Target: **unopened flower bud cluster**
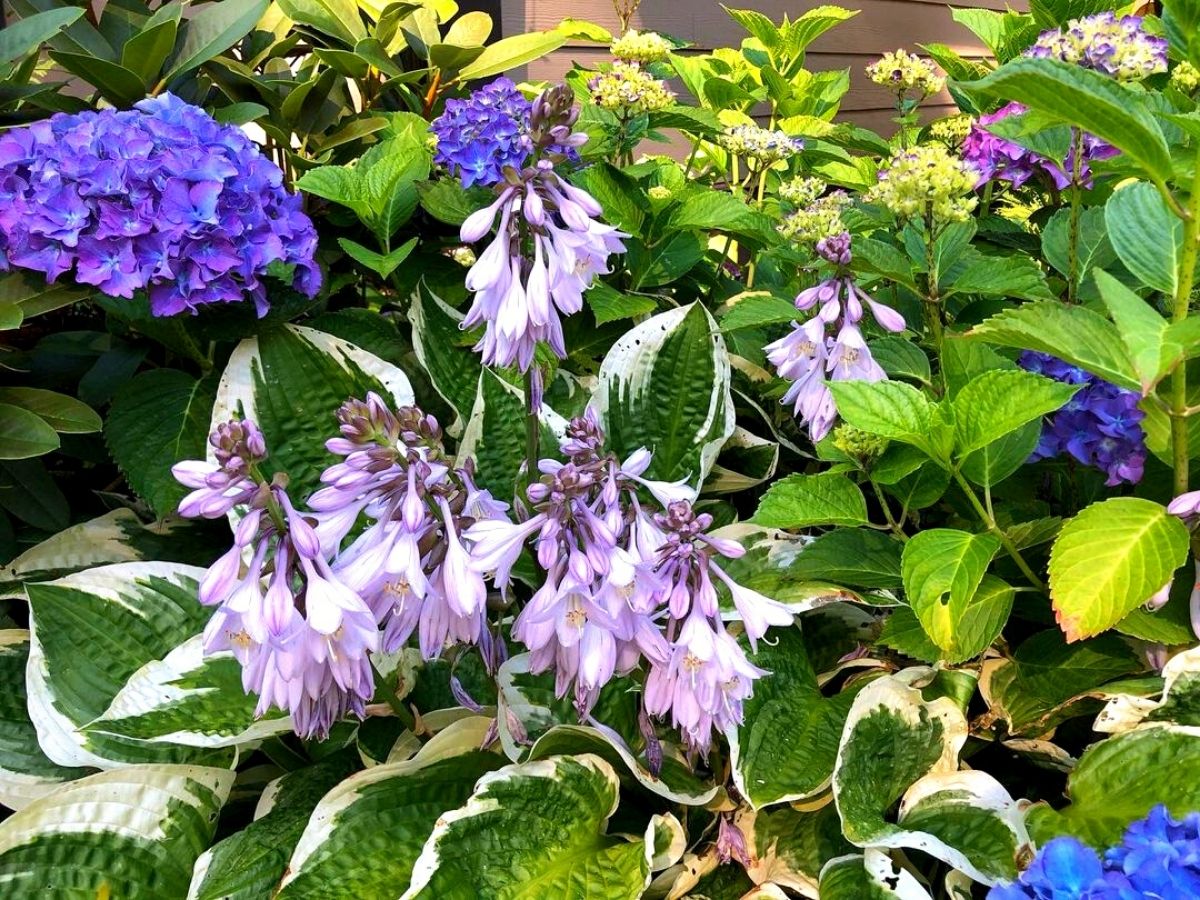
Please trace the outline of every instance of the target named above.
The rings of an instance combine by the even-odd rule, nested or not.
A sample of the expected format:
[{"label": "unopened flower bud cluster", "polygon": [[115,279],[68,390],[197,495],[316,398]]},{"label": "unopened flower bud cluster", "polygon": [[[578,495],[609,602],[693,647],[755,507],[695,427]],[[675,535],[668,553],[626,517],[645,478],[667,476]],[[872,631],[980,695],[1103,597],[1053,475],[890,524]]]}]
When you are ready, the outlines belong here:
[{"label": "unopened flower bud cluster", "polygon": [[635,63],[617,61],[607,70],[596,75],[589,83],[592,101],[603,109],[637,115],[662,109],[672,104],[675,96],[664,83]]},{"label": "unopened flower bud cluster", "polygon": [[900,219],[920,218],[929,215],[939,223],[965,221],[978,203],[973,191],[979,174],[960,158],[951,154],[944,146],[931,144],[918,146],[907,151],[897,152],[879,174],[878,182],[865,195],[866,201],[882,205]]},{"label": "unopened flower bud cluster", "polygon": [[719,144],[730,153],[751,158],[764,165],[770,165],[790,158],[804,149],[804,143],[802,139],[792,137],[779,130],[772,130],[753,125],[737,125],[729,128],[717,138]]},{"label": "unopened flower bud cluster", "polygon": [[611,44],[611,52],[614,57],[625,62],[632,63],[648,64],[663,61],[667,59],[673,47],[666,39],[654,32],[641,32],[630,30]]},{"label": "unopened flower bud cluster", "polygon": [[804,207],[786,217],[780,225],[779,230],[782,235],[795,243],[808,246],[846,231],[841,214],[853,201],[845,191],[835,191],[827,195],[816,199]]},{"label": "unopened flower bud cluster", "polygon": [[878,61],[866,67],[866,73],[873,83],[890,88],[900,93],[914,92],[922,97],[942,91],[945,80],[930,61],[898,49],[885,53]]},{"label": "unopened flower bud cluster", "polygon": [[971,116],[964,114],[959,114],[935,121],[929,127],[929,133],[932,138],[954,148],[961,146],[970,132],[973,121]]},{"label": "unopened flower bud cluster", "polygon": [[1200,87],[1200,71],[1188,61],[1182,61],[1171,71],[1170,85],[1185,93],[1190,94]]}]

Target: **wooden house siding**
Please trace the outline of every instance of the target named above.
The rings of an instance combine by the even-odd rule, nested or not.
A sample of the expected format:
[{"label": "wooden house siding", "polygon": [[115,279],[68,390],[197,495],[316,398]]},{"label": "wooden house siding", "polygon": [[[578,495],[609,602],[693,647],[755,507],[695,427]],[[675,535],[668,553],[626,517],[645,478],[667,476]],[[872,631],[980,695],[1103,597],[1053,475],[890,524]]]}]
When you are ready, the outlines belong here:
[{"label": "wooden house siding", "polygon": [[[937,0],[847,0],[840,5],[861,10],[858,16],[838,26],[817,40],[809,51],[807,67],[813,71],[850,68],[851,86],[842,106],[844,116],[872,129],[888,133],[894,112],[890,93],[868,81],[862,69],[885,51],[903,47],[915,52],[917,44],[941,42],[970,57],[982,57],[988,52],[969,31],[952,20],[949,4]],[[738,46],[746,33],[723,11],[718,0],[644,0],[632,21],[632,27],[657,31],[691,42],[697,50],[706,51],[723,46]],[[552,28],[567,17],[594,21],[615,32],[619,25],[610,0],[501,0],[503,34]],[[557,79],[576,62],[591,67],[597,62],[611,58],[604,47],[581,43],[568,45],[526,67],[529,79]],[[726,0],[729,6],[752,8],[778,21],[786,13],[793,17],[820,4],[819,0]],[[953,108],[949,95],[943,94],[927,103],[927,113],[935,116]],[[956,5],[1005,10],[1005,0],[968,0]]]}]

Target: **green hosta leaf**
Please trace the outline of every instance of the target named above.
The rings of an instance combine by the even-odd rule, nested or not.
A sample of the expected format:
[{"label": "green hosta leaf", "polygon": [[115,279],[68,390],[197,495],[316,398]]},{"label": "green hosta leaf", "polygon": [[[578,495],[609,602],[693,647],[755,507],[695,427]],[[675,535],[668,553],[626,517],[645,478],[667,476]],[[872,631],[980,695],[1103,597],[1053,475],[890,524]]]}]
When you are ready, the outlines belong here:
[{"label": "green hosta leaf", "polygon": [[194,868],[188,900],[253,900],[272,895],[287,870],[289,859],[308,822],[314,808],[326,793],[360,766],[352,751],[343,751],[323,759],[315,764],[293,771],[269,783],[255,812],[255,821],[220,841],[201,855]]},{"label": "green hosta leaf", "polygon": [[170,471],[174,464],[185,459],[204,459],[216,386],[211,379],[197,380],[183,371],[162,368],[146,371],[136,376],[117,392],[108,417],[105,437],[109,448],[133,489],[161,516],[171,515],[190,489],[177,482]]},{"label": "green hosta leaf", "polygon": [[599,372],[599,384],[593,401],[602,418],[610,447],[622,456],[644,447],[654,452],[646,477],[663,480],[687,479],[692,485],[701,486],[722,447],[733,432],[735,415],[730,388],[731,371],[727,351],[714,321],[701,304],[697,303],[656,315],[623,335],[606,355]]},{"label": "green hosta leaf", "polygon": [[84,11],[78,8],[68,7],[51,9],[28,16],[23,16],[0,31],[0,66],[20,60],[37,50],[41,45],[80,18]]},{"label": "green hosta leaf", "polygon": [[[756,887],[741,865],[722,864],[713,845],[701,855],[686,853],[679,868],[664,874],[669,882],[670,896],[708,900],[742,900],[748,896],[755,898],[759,896],[756,892]],[[775,893],[766,895],[774,900],[782,895]]]},{"label": "green hosta leaf", "polygon": [[980,678],[980,690],[993,714],[1006,720],[1010,733],[1035,735],[1044,733],[1068,714],[1076,714],[1074,708],[1081,699],[1101,693],[1104,684],[1139,670],[1141,664],[1128,644],[1110,633],[1079,644],[1067,645],[1058,630],[1046,630],[1023,641],[1010,659],[989,661]]},{"label": "green hosta leaf", "polygon": [[733,493],[749,489],[769,480],[774,476],[779,460],[780,444],[773,440],[761,437],[738,425],[728,441],[723,445],[705,486],[705,492],[709,494]]},{"label": "green hosta leaf", "polygon": [[493,76],[525,64],[557,49],[566,41],[566,34],[557,30],[541,32],[535,32],[511,36],[492,43],[477,58],[458,73],[457,82],[466,82]]},{"label": "green hosta leaf", "polygon": [[1150,183],[1138,182],[1119,189],[1112,194],[1105,206],[1105,221],[1111,242],[1122,263],[1143,283],[1170,296],[1175,292],[1178,262],[1183,242],[1183,222],[1169,210],[1158,191]]},{"label": "green hosta leaf", "polygon": [[[1102,269],[1117,259],[1105,223],[1105,210],[1100,207],[1087,207],[1080,212],[1077,241],[1076,280],[1079,285],[1093,269]],[[1066,277],[1070,274],[1069,242],[1071,211],[1064,207],[1054,214],[1043,228],[1041,243],[1043,256],[1061,274]]]},{"label": "green hosta leaf", "polygon": [[997,345],[1038,351],[1051,354],[1129,390],[1140,390],[1140,382],[1128,357],[1117,328],[1100,314],[1080,306],[1069,306],[1055,301],[1028,304],[1005,310],[972,329],[971,335]]},{"label": "green hosta leaf", "polygon": [[753,663],[773,673],[757,683],[754,695],[745,702],[745,723],[729,736],[733,777],[740,793],[757,809],[767,805],[806,799],[825,789],[831,778],[843,726],[857,690],[852,688],[827,698],[822,693],[798,628],[772,630],[772,644],[762,643],[752,657]]},{"label": "green hosta leaf", "polygon": [[101,419],[93,409],[75,398],[53,391],[35,388],[8,387],[0,389],[0,403],[16,406],[33,413],[42,419],[58,433],[80,434],[98,432],[101,427]]},{"label": "green hosta leaf", "polygon": [[231,654],[206,657],[202,649],[203,636],[196,634],[169,652],[163,659],[148,662],[126,682],[104,713],[85,726],[88,734],[107,735],[154,743],[162,742],[197,747],[230,747],[293,730],[289,717],[274,709],[260,720],[253,715],[258,697],[246,693],[242,685],[242,667]]},{"label": "green hosta leaf", "polygon": [[[1000,629],[993,626],[996,620],[1002,625],[1012,601],[1012,590],[1002,583],[981,587],[986,569],[1000,545],[999,540],[990,534],[972,534],[951,529],[938,528],[918,532],[904,547],[902,564],[904,584],[910,605],[926,632],[951,662],[960,662],[981,652]],[[976,626],[983,626],[981,634],[976,632]]]},{"label": "green hosta leaf", "polygon": [[1057,410],[1071,398],[1078,389],[1077,385],[1064,384],[1024,370],[1014,369],[988,372],[973,379],[958,393],[953,402],[956,436],[956,452],[965,455],[988,445],[1023,426]]},{"label": "green hosta leaf", "polygon": [[0,694],[0,804],[14,810],[22,809],[31,802],[52,792],[64,783],[87,775],[91,770],[58,766],[46,757],[39,745],[36,730],[29,716],[26,703],[25,673],[29,644],[29,632],[21,629],[0,630],[0,683],[6,686]]},{"label": "green hosta leaf", "polygon": [[843,837],[835,805],[828,803],[818,809],[800,811],[789,805],[778,806],[768,809],[740,811],[734,823],[746,837],[751,860],[748,871],[755,884],[770,883],[795,890],[806,896],[815,896],[822,867],[829,861],[854,849]]},{"label": "green hosta leaf", "polygon": [[47,896],[106,897],[151,900],[186,896],[195,860],[212,839],[218,816],[233,783],[234,772],[201,766],[145,765],[104,772],[75,781],[31,804],[0,824],[0,879],[5,885],[5,896],[14,900],[44,900]]},{"label": "green hosta leaf", "polygon": [[478,355],[467,346],[462,346],[463,335],[460,326],[463,317],[429,289],[422,280],[413,296],[409,312],[413,336],[413,345],[418,359],[437,391],[456,413],[456,421],[447,428],[448,433],[456,437],[460,436],[474,406],[482,367]]},{"label": "green hosta leaf", "polygon": [[[464,429],[458,450],[459,460],[474,459],[476,467],[476,478],[479,486],[490,490],[495,497],[506,501],[514,496],[521,476],[519,472],[527,454],[527,407],[523,391],[504,380],[491,369],[483,369],[479,377],[478,388],[471,414]],[[540,446],[555,446],[567,426],[562,417],[543,404],[540,416]]]},{"label": "green hosta leaf", "polygon": [[1065,524],[1053,548],[1049,565],[1051,596],[1060,627],[1071,642],[1105,631],[1159,590],[1185,561],[1188,548],[1188,529],[1161,505],[1141,498],[1121,497],[1094,503]]},{"label": "green hosta leaf", "polygon": [[404,899],[433,898],[440,900],[475,900],[479,897],[532,898],[550,896],[576,896],[582,891],[599,900],[636,900],[648,884],[649,869],[643,840],[628,841],[606,834],[605,826],[618,804],[618,779],[612,767],[598,756],[567,756],[510,766],[480,778],[473,795],[462,808],[441,816],[414,867],[412,881]]},{"label": "green hosta leaf", "polygon": [[324,449],[324,441],[337,432],[336,411],[345,400],[374,391],[395,405],[411,405],[414,401],[411,386],[403,371],[352,344],[311,328],[284,326],[242,341],[232,354],[218,388],[211,420],[212,428],[237,416],[255,421],[263,432],[269,455],[263,466],[268,473],[281,471],[289,473],[289,489],[296,497],[305,497],[319,486],[319,475],[334,458]]},{"label": "green hosta leaf", "polygon": [[798,311],[793,303],[765,292],[743,294],[730,300],[728,312],[719,320],[722,332],[730,332],[745,328],[759,327],[764,325],[783,324],[795,321],[798,317]]},{"label": "green hosta leaf", "polygon": [[1001,256],[986,256],[971,248],[963,254],[952,280],[939,286],[943,299],[958,293],[1020,298],[1030,300],[1051,300],[1055,299],[1047,284],[1044,274],[1032,258],[1025,255]]},{"label": "green hosta leaf", "polygon": [[351,46],[368,36],[359,11],[359,4],[353,0],[279,0],[279,5],[283,12],[297,24],[309,27]]},{"label": "green hosta leaf", "polygon": [[183,35],[173,60],[168,66],[163,81],[169,81],[199,66],[229,49],[251,31],[267,10],[268,0],[226,0],[222,3],[205,6],[189,17],[183,27]]},{"label": "green hosta leaf", "polygon": [[1131,159],[1143,167],[1153,180],[1164,182],[1172,177],[1171,161],[1165,138],[1143,95],[1129,89],[1100,73],[1056,60],[1023,58],[1009,62],[981,80],[961,87],[972,93],[1021,102],[1026,106],[1082,128],[1119,148]]},{"label": "green hosta leaf", "polygon": [[[965,719],[958,705],[947,696],[928,701],[913,682],[927,679],[932,670],[914,669],[874,681],[858,694],[847,721],[833,779],[834,794],[846,837],[857,846],[919,849],[976,879],[989,884],[1015,876],[1017,851],[1027,843],[1021,813],[1016,803],[996,780],[982,771],[958,771],[958,753],[968,733]],[[901,800],[896,823],[887,817],[896,800]]]},{"label": "green hosta leaf", "polygon": [[296,843],[277,900],[334,900],[345,897],[398,896],[408,883],[426,841],[443,813],[467,802],[478,778],[502,765],[503,757],[479,749],[488,722],[476,716],[442,731],[409,760],[378,765],[342,781],[320,799]]},{"label": "green hosta leaf", "polygon": [[60,445],[60,440],[54,429],[40,417],[21,407],[0,401],[0,459],[17,460],[41,456],[56,450]]},{"label": "green hosta leaf", "polygon": [[1060,834],[1071,834],[1094,846],[1103,847],[1119,842],[1130,822],[1142,818],[1156,805],[1164,803],[1175,817],[1180,818],[1200,807],[1200,783],[1194,777],[1195,767],[1200,764],[1200,736],[1189,730],[1164,725],[1120,734],[1093,745],[1084,752],[1068,780],[1068,794],[1072,803],[1058,811],[1040,804],[1029,812],[1029,829],[1041,844]]},{"label": "green hosta leaf", "polygon": [[819,895],[823,900],[932,900],[930,895],[911,872],[895,863],[884,852],[868,849],[861,855],[847,855],[831,860],[820,872]]},{"label": "green hosta leaf", "polygon": [[868,524],[866,502],[860,488],[847,476],[835,473],[824,473],[815,475],[793,474],[772,484],[760,501],[752,522],[762,526],[780,528],[798,528],[819,525],[837,525],[852,526]]},{"label": "green hosta leaf", "polygon": [[196,600],[197,584],[203,569],[169,563],[127,563],[86,570],[52,582],[28,585],[31,633],[27,682],[29,708],[44,752],[59,765],[110,768],[133,763],[205,760],[227,764],[233,753],[124,739],[85,731],[84,726],[103,715],[120,691],[146,665],[167,656],[174,648],[201,631],[211,612]]}]

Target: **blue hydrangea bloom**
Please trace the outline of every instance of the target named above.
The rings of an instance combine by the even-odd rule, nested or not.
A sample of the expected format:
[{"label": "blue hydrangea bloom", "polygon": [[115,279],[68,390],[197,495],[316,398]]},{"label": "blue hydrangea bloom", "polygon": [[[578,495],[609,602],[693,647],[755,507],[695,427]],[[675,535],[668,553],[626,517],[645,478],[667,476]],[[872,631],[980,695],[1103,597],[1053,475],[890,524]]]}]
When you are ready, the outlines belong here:
[{"label": "blue hydrangea bloom", "polygon": [[1046,419],[1039,442],[1031,460],[1051,458],[1067,453],[1081,463],[1105,471],[1108,486],[1141,481],[1146,456],[1145,435],[1141,423],[1145,415],[1138,407],[1139,394],[1118,387],[1050,355],[1026,350],[1018,360],[1022,368],[1058,381],[1082,386],[1067,404]]},{"label": "blue hydrangea bloom", "polygon": [[1108,881],[1100,858],[1094,850],[1074,838],[1066,837],[1052,840],[1043,847],[1033,862],[1021,875],[1016,883],[994,887],[988,894],[989,900],[1024,900],[1029,897],[1038,900],[1116,900],[1121,897],[1117,886]]},{"label": "blue hydrangea bloom", "polygon": [[284,190],[282,172],[237,128],[216,122],[204,111],[168,94],[138,102],[135,109],[63,114],[0,135],[0,272],[15,267],[39,271],[51,282],[66,274],[113,297],[132,298],[136,291],[147,288],[153,313],[161,316],[251,297],[260,315],[267,311],[266,287],[262,279],[273,262],[294,265],[294,288],[314,297],[322,280],[313,258],[317,243],[316,231],[301,207],[301,198]]},{"label": "blue hydrangea bloom", "polygon": [[504,179],[505,167],[522,168],[534,149],[529,133],[529,122],[532,105],[518,90],[510,79],[501,77],[471,94],[467,99],[448,99],[443,114],[432,122],[430,128],[437,138],[435,161],[460,179],[464,186],[497,184]]}]

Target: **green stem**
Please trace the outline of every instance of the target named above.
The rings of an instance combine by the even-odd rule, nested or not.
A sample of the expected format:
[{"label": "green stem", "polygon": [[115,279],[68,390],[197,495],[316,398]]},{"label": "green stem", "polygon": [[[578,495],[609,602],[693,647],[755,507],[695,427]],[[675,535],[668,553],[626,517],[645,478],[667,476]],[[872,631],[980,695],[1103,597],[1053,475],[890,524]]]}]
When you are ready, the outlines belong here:
[{"label": "green stem", "polygon": [[955,480],[981,520],[998,540],[1029,582],[1044,593],[1048,590],[1047,585],[1033,570],[1025,560],[1017,547],[997,524],[994,518],[983,505],[969,483],[956,469],[953,474]]},{"label": "green stem", "polygon": [[526,404],[526,460],[527,464],[526,483],[530,484],[537,479],[539,458],[540,426],[539,409],[535,408],[534,399],[534,379],[537,375],[536,361],[525,374],[524,381]]},{"label": "green stem", "polygon": [[387,679],[380,671],[372,660],[371,665],[377,694],[382,693],[385,701],[405,728],[415,731],[416,723],[411,711],[405,707],[402,701],[396,695],[393,685],[389,684]]},{"label": "green stem", "polygon": [[926,326],[934,348],[940,357],[943,341],[944,332],[940,299],[938,289],[938,279],[936,255],[936,237],[931,206],[926,210],[925,223],[925,237],[926,287],[923,305]]},{"label": "green stem", "polygon": [[900,540],[908,540],[907,536],[897,522],[892,513],[884,493],[878,484],[872,480],[870,481],[875,495],[890,529]]},{"label": "green stem", "polygon": [[691,176],[692,167],[699,151],[702,140],[700,136],[697,136],[694,141],[689,155],[686,161],[685,168],[685,180],[690,180]]},{"label": "green stem", "polygon": [[[1198,152],[1184,226],[1183,246],[1177,274],[1177,281],[1172,310],[1172,322],[1179,322],[1188,317],[1192,285],[1195,277],[1200,237],[1200,154]],[[1172,375],[1170,388],[1171,398],[1171,423],[1175,496],[1187,492],[1189,487],[1190,446],[1187,418],[1188,396],[1186,362],[1180,362]]]},{"label": "green stem", "polygon": [[1070,191],[1070,207],[1068,241],[1068,270],[1067,303],[1076,302],[1077,284],[1079,279],[1078,266],[1078,242],[1082,200],[1081,175],[1083,148],[1083,133],[1081,129],[1072,129],[1072,177]]}]

